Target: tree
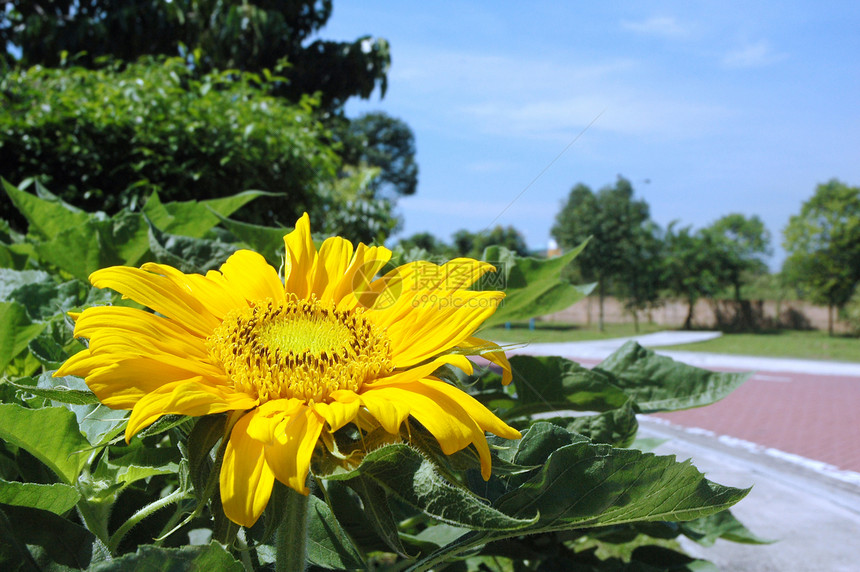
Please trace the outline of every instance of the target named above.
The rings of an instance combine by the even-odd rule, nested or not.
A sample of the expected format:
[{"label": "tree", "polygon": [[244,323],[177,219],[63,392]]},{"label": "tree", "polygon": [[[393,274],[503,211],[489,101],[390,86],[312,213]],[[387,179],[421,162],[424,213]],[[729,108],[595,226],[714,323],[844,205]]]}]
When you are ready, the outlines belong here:
[{"label": "tree", "polygon": [[381,112],[364,114],[357,119],[349,120],[343,119],[335,129],[339,134],[344,145],[342,154],[345,164],[378,167],[382,171],[372,185],[377,196],[389,198],[412,195],[416,192],[418,179],[418,167],[414,159],[416,151],[413,132],[405,122]]},{"label": "tree", "polygon": [[399,244],[404,250],[421,249],[432,255],[445,256],[450,252],[450,247],[431,233],[427,232],[421,232],[413,234],[409,237],[400,240]]},{"label": "tree", "polygon": [[695,233],[690,226],[676,229],[677,220],[669,225],[663,239],[664,247],[664,255],[662,267],[662,282],[671,293],[686,300],[689,309],[684,324],[684,329],[691,329],[695,305],[699,298],[714,295],[720,286],[720,276],[717,244],[713,233],[701,231]]},{"label": "tree", "polygon": [[385,95],[390,56],[387,40],[364,36],[349,43],[311,38],[325,25],[332,13],[332,0],[147,0],[132,2],[125,0],[17,0],[3,2],[0,12],[0,39],[6,47],[17,46],[21,53],[22,65],[59,66],[66,57],[73,57],[77,65],[97,66],[104,55],[130,62],[143,55],[186,56],[199,71],[234,69],[255,72],[279,69],[287,79],[278,85],[279,94],[297,102],[305,94],[320,92],[324,109],[339,109],[352,96],[368,98],[376,88]]},{"label": "tree", "polygon": [[833,335],[833,310],[846,305],[860,280],[860,187],[851,187],[833,178],[827,183],[818,185],[814,195],[802,205],[800,213],[791,217],[784,231],[784,246],[788,255],[783,267],[783,272],[788,280],[802,289],[811,301],[828,305],[828,332]]},{"label": "tree", "polygon": [[572,189],[566,202],[557,216],[551,234],[563,248],[572,248],[591,237],[589,244],[577,258],[583,278],[598,281],[599,307],[599,328],[604,331],[604,301],[609,283],[614,278],[618,278],[635,259],[642,228],[649,219],[649,209],[645,200],[633,200],[634,191],[629,181],[619,176],[614,186],[606,186],[595,193],[584,184],[578,184]]},{"label": "tree", "polygon": [[[218,179],[215,186],[198,181],[195,198],[217,195],[214,189],[230,185],[229,194],[251,187],[273,189],[255,182],[270,172],[280,176],[280,186],[302,212],[315,202],[326,206],[310,214],[327,222],[337,219],[337,232],[358,239],[384,239],[400,222],[392,213],[396,196],[414,193],[417,186],[414,138],[406,123],[379,113],[352,123],[343,116],[343,105],[352,96],[369,97],[377,88],[384,97],[390,58],[387,41],[364,36],[349,43],[314,39],[332,14],[332,0],[144,0],[136,3],[117,0],[22,0],[0,3],[0,35],[11,61],[11,53],[21,54],[16,66],[21,69],[35,64],[61,68],[76,76],[79,66],[98,72],[121,71],[139,61],[174,61],[167,56],[181,56],[187,70],[177,72],[178,84],[164,93],[144,94],[145,99],[187,99],[194,83],[216,73],[222,80],[214,89],[228,92],[230,80],[298,106],[307,113],[307,130],[295,138],[299,144],[312,137],[329,155],[333,147],[342,158],[323,166],[314,154],[303,155],[289,137],[274,138],[261,136],[278,128],[275,124],[232,122],[248,130],[232,138],[240,152],[250,138],[264,143],[273,154],[291,147],[282,157],[260,170],[261,177],[252,173],[244,177],[220,177],[220,172],[235,171],[238,161],[222,156],[195,157],[190,169],[185,156],[207,146],[211,136],[217,140],[207,153],[225,141],[199,126],[193,115],[176,122],[194,124],[185,133],[177,126],[171,142],[180,152],[171,158],[180,187],[186,179],[208,173]],[[127,171],[170,169],[158,163],[161,149],[157,149],[142,159],[127,153],[126,164],[80,174],[92,165],[91,161],[58,157],[33,176],[62,180],[50,187],[76,205],[83,197],[96,202],[108,192],[107,204],[98,206],[112,211],[117,194],[130,194],[144,198],[157,187],[172,188],[174,183],[145,175],[126,177]],[[121,121],[88,124],[83,137],[98,142],[116,137],[116,133],[97,133],[102,129],[113,130]],[[145,122],[126,135],[114,149],[117,157],[149,126]],[[122,185],[92,188],[94,180],[111,173]],[[272,210],[289,221],[296,218],[296,208]],[[337,195],[361,182],[362,189],[341,201]],[[340,163],[339,180],[331,184],[330,165]],[[86,154],[94,147],[86,142],[82,147],[69,146]],[[252,144],[243,150],[253,155],[261,150]],[[265,201],[257,201],[247,208],[263,209]],[[377,175],[369,179],[362,174],[373,170]],[[336,202],[344,217],[331,209]],[[292,163],[290,170],[279,167],[284,162]],[[36,160],[31,158],[25,167],[31,168]],[[25,140],[18,147],[33,146]],[[195,143],[182,144],[189,136]],[[135,117],[121,113],[129,121]]]},{"label": "tree", "polygon": [[[333,192],[341,161],[326,142],[328,132],[313,115],[313,100],[307,99],[299,105],[267,95],[258,82],[243,74],[209,73],[196,78],[183,62],[175,58],[163,62],[147,61],[92,70],[82,68],[13,70],[0,80],[0,176],[16,184],[28,178],[36,179],[61,198],[77,207],[114,213],[123,208],[139,208],[154,191],[166,202],[228,196],[247,189],[265,190],[273,194],[259,198],[236,214],[239,219],[260,224],[288,224],[303,213],[338,209],[342,200]],[[17,213],[4,195],[0,201],[0,217],[12,220]]]},{"label": "tree", "polygon": [[528,256],[528,249],[523,235],[512,226],[505,227],[498,225],[490,230],[485,230],[475,233],[462,229],[453,234],[454,244],[453,248],[459,256],[475,258],[481,258],[485,249],[490,246],[501,246],[513,252],[519,256]]},{"label": "tree", "polygon": [[738,327],[747,327],[752,324],[751,306],[742,300],[741,287],[756,276],[768,271],[763,258],[770,255],[770,235],[763,223],[757,216],[747,217],[741,214],[734,213],[722,217],[702,231],[710,234],[714,244],[718,276],[721,283],[733,289],[735,301],[739,311],[736,319]]},{"label": "tree", "polygon": [[619,273],[616,288],[618,293],[625,301],[625,308],[633,315],[635,331],[639,333],[639,312],[659,305],[662,286],[663,243],[659,227],[654,223],[650,221],[641,227],[637,228],[637,235],[630,245],[631,249],[628,253],[628,264],[624,265]]}]

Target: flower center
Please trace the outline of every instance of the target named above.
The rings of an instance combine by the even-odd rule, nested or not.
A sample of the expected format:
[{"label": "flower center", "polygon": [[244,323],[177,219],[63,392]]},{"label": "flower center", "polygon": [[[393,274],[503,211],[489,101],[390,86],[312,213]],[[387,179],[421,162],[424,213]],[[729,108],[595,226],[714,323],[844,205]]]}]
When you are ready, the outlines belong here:
[{"label": "flower center", "polygon": [[235,389],[257,397],[261,402],[281,398],[298,398],[307,401],[326,402],[333,391],[344,389],[356,391],[366,382],[391,371],[389,343],[385,335],[363,316],[363,310],[338,310],[330,303],[322,302],[313,297],[308,300],[289,299],[284,305],[276,305],[270,300],[262,301],[251,307],[231,311],[207,339],[209,352],[229,376]]}]

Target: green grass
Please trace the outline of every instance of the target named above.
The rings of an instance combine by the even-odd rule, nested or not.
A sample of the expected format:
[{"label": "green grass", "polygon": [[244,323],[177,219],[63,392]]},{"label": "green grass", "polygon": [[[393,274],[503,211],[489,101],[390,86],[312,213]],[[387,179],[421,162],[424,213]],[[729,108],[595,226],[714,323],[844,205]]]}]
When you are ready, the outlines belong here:
[{"label": "green grass", "polygon": [[[758,333],[725,334],[719,338],[699,343],[660,347],[664,350],[693,351],[746,355],[860,362],[860,338],[841,336],[830,337],[825,331],[774,330]],[[502,343],[552,343],[597,340],[633,336],[637,335],[632,324],[606,324],[606,332],[599,332],[596,325],[589,326],[566,323],[536,322],[534,330],[530,330],[527,323],[511,324],[511,328],[495,327],[479,332],[478,336]],[[652,324],[642,323],[639,334],[645,334],[669,329]]]},{"label": "green grass", "polygon": [[695,351],[718,353],[806,359],[813,359],[860,362],[860,339],[842,336],[829,337],[826,332],[814,331],[777,330],[760,333],[725,334],[719,338],[699,343],[660,347],[664,350]]},{"label": "green grass", "polygon": [[601,333],[595,323],[591,326],[557,322],[543,322],[535,321],[535,330],[530,330],[527,323],[512,323],[510,329],[502,327],[495,327],[479,332],[477,336],[499,342],[512,343],[548,343],[599,340],[640,335],[664,330],[667,328],[642,322],[639,333],[635,331],[633,324],[606,324],[605,331]]}]

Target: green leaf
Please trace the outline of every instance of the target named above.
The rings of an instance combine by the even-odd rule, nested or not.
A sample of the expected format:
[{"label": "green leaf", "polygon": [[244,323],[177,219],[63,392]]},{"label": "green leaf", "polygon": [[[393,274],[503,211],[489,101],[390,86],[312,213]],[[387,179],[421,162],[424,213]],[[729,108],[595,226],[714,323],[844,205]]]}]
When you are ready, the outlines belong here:
[{"label": "green leaf", "polygon": [[161,231],[154,226],[150,225],[149,234],[149,242],[151,250],[156,258],[160,262],[170,265],[186,273],[204,273],[208,270],[216,268],[225,262],[227,258],[237,250],[236,246],[221,241],[187,237],[168,234]]},{"label": "green leaf", "polygon": [[[98,398],[90,391],[72,389],[63,385],[57,385],[50,387],[40,387],[36,385],[31,385],[19,383],[22,379],[16,382],[6,381],[4,383],[17,389],[22,390],[34,395],[62,403],[83,405],[88,404],[95,404],[99,403]],[[66,378],[58,378],[59,381]]]},{"label": "green leaf", "polygon": [[724,510],[715,514],[686,522],[680,523],[680,531],[688,537],[704,546],[712,546],[718,538],[739,543],[752,544],[768,544],[774,542],[757,536],[748,529],[728,510]]},{"label": "green leaf", "polygon": [[495,265],[498,272],[484,276],[479,283],[482,290],[504,290],[506,297],[494,314],[483,323],[482,329],[507,322],[525,320],[536,316],[549,314],[569,307],[584,297],[593,289],[594,285],[576,286],[561,278],[561,273],[584,248],[585,242],[575,249],[559,257],[543,259],[516,257],[510,250],[496,246],[485,249],[483,259]]},{"label": "green leaf", "polygon": [[522,517],[540,511],[540,520],[534,528],[547,529],[608,525],[634,521],[689,520],[717,512],[739,501],[748,491],[711,483],[688,462],[676,462],[674,456],[659,456],[630,449],[621,449],[584,442],[576,442],[553,451],[539,470],[525,483],[497,501],[496,508],[507,514]]},{"label": "green leaf", "polygon": [[641,413],[652,413],[662,411],[672,411],[704,406],[720,400],[745,382],[752,374],[746,373],[714,372],[687,365],[657,354],[630,341],[593,369],[610,375],[613,383],[634,399]]},{"label": "green leaf", "polygon": [[624,406],[629,399],[628,395],[620,388],[613,383],[613,378],[600,372],[586,368],[571,360],[554,356],[544,357],[517,355],[510,358],[517,396],[515,407],[511,410],[503,413],[506,418],[555,410],[606,411]]},{"label": "green leaf", "polygon": [[307,558],[312,564],[333,570],[360,569],[365,567],[364,560],[341,527],[328,505],[323,500],[310,495],[308,505],[308,531]]},{"label": "green leaf", "polygon": [[7,194],[17,209],[27,220],[29,224],[29,232],[43,239],[52,239],[63,231],[83,225],[87,223],[91,215],[71,206],[45,191],[47,198],[42,198],[21,190],[2,179],[2,184]]},{"label": "green leaf", "polygon": [[60,483],[42,484],[27,482],[7,481],[0,479],[0,504],[29,507],[48,511],[58,515],[63,515],[74,507],[81,497],[80,493],[72,486]]},{"label": "green leaf", "polygon": [[198,201],[190,201],[162,203],[157,193],[151,195],[144,206],[143,211],[152,224],[162,231],[168,233],[196,238],[203,238],[208,231],[219,223],[220,219],[219,215],[226,217],[256,198],[262,196],[273,196],[273,194],[260,191],[247,191],[228,197]]},{"label": "green leaf", "polygon": [[74,414],[66,408],[54,407],[38,409],[28,409],[15,404],[0,404],[0,438],[25,450],[44,463],[68,484],[74,484],[87,460],[87,450],[91,447],[79,430]]},{"label": "green leaf", "polygon": [[199,501],[204,502],[208,500],[203,497],[206,491],[209,480],[212,476],[213,460],[211,454],[212,449],[224,435],[226,420],[225,415],[207,415],[197,419],[188,437],[186,444],[190,477],[195,493]]},{"label": "green leaf", "polygon": [[408,557],[407,553],[400,540],[398,525],[389,505],[388,499],[384,489],[370,478],[361,475],[345,482],[360,496],[364,510],[364,515],[376,533],[392,551],[404,557]]},{"label": "green leaf", "polygon": [[150,448],[142,446],[139,441],[134,441],[132,445],[123,449],[125,453],[120,457],[109,460],[102,464],[111,470],[115,482],[127,485],[150,476],[166,474],[176,474],[179,470],[180,453],[174,448]]},{"label": "green leaf", "polygon": [[78,279],[86,281],[91,273],[100,268],[115,265],[137,265],[147,257],[149,249],[148,229],[145,218],[141,214],[123,211],[108,220],[92,218],[79,225],[64,229],[51,239],[35,245],[36,252],[41,259],[69,273]]},{"label": "green leaf", "polygon": [[574,417],[555,418],[543,420],[564,427],[568,430],[581,434],[589,438],[594,443],[608,444],[617,447],[629,447],[634,441],[638,428],[638,424],[631,400],[625,406],[599,414]]},{"label": "green leaf", "polygon": [[[42,547],[50,560],[58,564],[75,568],[86,568],[90,563],[95,536],[83,527],[57,515],[52,512],[28,507],[0,504],[0,529],[5,528],[4,524],[12,523],[7,530],[0,530],[3,537],[11,536],[23,545],[36,545]],[[8,538],[0,538],[1,545]]]},{"label": "green leaf", "polygon": [[221,225],[238,240],[263,256],[272,266],[279,267],[283,260],[285,248],[283,237],[293,229],[276,228],[236,221],[219,216]]},{"label": "green leaf", "polygon": [[[543,457],[543,465],[521,484],[521,478],[512,479],[512,488],[493,503],[494,508],[513,517],[524,517],[539,514],[538,522],[518,531],[488,530],[471,532],[416,564],[415,569],[424,569],[472,548],[494,541],[517,535],[587,528],[643,521],[690,520],[719,512],[743,498],[749,491],[724,486],[710,482],[688,462],[676,462],[674,456],[659,457],[650,453],[593,444],[558,427],[538,422],[523,437],[520,450],[514,454],[513,461],[533,465]],[[559,448],[553,447],[566,441],[572,442]],[[544,446],[545,441],[551,441],[550,446]]]},{"label": "green leaf", "polygon": [[42,323],[31,323],[24,306],[16,302],[0,302],[0,375],[15,357],[26,349],[29,342],[38,336],[44,329],[46,325]]},{"label": "green leaf", "polygon": [[627,569],[645,572],[719,572],[718,568],[709,561],[693,558],[683,553],[667,547],[651,545],[647,545],[636,548],[631,555],[631,566]]},{"label": "green leaf", "polygon": [[0,268],[0,299],[7,300],[12,293],[22,287],[31,287],[36,284],[49,283],[53,285],[53,281],[49,273],[39,270],[15,270],[7,268]]},{"label": "green leaf", "polygon": [[98,563],[90,568],[90,572],[125,572],[129,570],[145,570],[149,572],[194,572],[202,570],[232,572],[244,572],[244,568],[240,562],[234,559],[226,549],[216,542],[212,541],[208,546],[188,546],[180,548],[166,548],[154,546],[140,546],[134,554],[130,554],[105,562]]},{"label": "green leaf", "polygon": [[484,530],[503,530],[520,529],[534,522],[535,515],[511,517],[487,505],[485,501],[464,488],[454,485],[442,477],[436,467],[416,450],[405,444],[390,444],[368,453],[356,469],[346,474],[328,476],[327,478],[341,480],[361,475],[371,478],[391,493],[413,507],[438,520],[451,524]]}]

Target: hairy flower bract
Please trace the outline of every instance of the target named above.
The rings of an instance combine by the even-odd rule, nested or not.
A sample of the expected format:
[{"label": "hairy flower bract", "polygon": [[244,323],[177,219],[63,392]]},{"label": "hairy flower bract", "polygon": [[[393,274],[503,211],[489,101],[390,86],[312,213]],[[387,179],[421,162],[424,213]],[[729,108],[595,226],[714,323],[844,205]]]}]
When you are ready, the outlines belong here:
[{"label": "hairy flower bract", "polygon": [[432,374],[446,363],[471,373],[473,364],[464,356],[479,353],[503,368],[503,382],[510,382],[510,366],[500,347],[472,335],[505,296],[501,292],[467,290],[479,277],[494,268],[485,262],[462,258],[440,265],[422,261],[410,263],[377,277],[392,255],[388,248],[354,245],[338,236],[325,240],[318,251],[311,238],[308,215],[304,215],[285,238],[285,279],[257,253],[239,249],[220,268],[205,275],[183,273],[169,266],[147,262],[141,268],[110,267],[91,274],[93,286],[113,289],[156,313],[120,306],[92,307],[76,315],[75,336],[90,339],[88,348],[71,357],[54,375],[80,375],[105,406],[131,410],[126,430],[126,440],[167,414],[195,416],[228,413],[228,434],[220,476],[221,499],[226,515],[235,522],[250,527],[259,517],[269,500],[275,478],[305,495],[311,458],[316,448],[324,448],[330,434],[351,423],[397,433],[410,415],[435,437],[446,455],[474,445],[480,458],[483,478],[490,477],[491,461],[485,430],[509,439],[521,436],[472,397]]}]

